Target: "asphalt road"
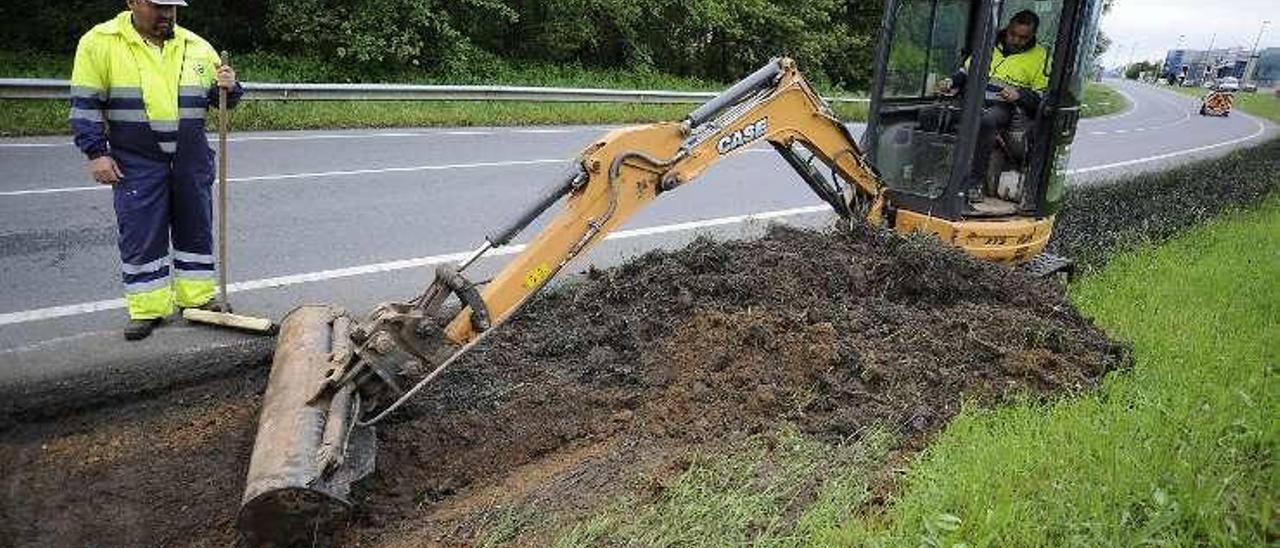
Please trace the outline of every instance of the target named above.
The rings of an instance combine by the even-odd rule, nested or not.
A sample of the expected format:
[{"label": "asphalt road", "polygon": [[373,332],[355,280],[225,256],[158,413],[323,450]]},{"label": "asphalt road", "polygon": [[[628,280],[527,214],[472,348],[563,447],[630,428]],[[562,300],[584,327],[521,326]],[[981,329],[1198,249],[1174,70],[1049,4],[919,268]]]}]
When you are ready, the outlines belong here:
[{"label": "asphalt road", "polygon": [[[433,264],[473,250],[495,224],[516,214],[541,186],[551,181],[580,149],[607,129],[601,127],[519,127],[251,133],[233,136],[231,147],[230,266],[232,301],[239,311],[278,318],[300,302],[334,301],[360,313],[379,301],[412,297],[429,281]],[[269,350],[270,342],[173,322],[142,343],[125,343],[119,335],[124,319],[111,192],[86,178],[83,158],[63,137],[0,140],[0,395],[44,395],[52,385],[71,390],[70,378],[112,376],[121,387],[143,379],[158,386],[178,377],[191,378],[230,367]],[[826,223],[830,215],[771,148],[757,147],[716,166],[700,179],[661,199],[575,266],[611,265],[649,249],[678,246],[701,234],[732,237],[757,233],[770,219],[803,224]],[[1225,119],[1198,117],[1194,100],[1144,85],[1118,84],[1134,105],[1122,114],[1082,122],[1069,167],[1074,184],[1086,184],[1139,171],[1155,170],[1257,143],[1276,132],[1274,126],[1239,113]],[[494,271],[505,257],[499,256],[477,265],[480,271]],[[537,224],[523,235],[525,240],[536,233]],[[82,381],[84,390],[101,382]]]}]

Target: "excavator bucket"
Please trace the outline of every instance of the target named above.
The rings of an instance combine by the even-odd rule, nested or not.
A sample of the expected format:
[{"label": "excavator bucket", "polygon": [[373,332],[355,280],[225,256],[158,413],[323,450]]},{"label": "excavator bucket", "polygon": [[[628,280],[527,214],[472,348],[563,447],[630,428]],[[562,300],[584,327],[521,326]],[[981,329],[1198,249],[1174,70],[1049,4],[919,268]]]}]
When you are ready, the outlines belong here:
[{"label": "excavator bucket", "polygon": [[291,312],[283,321],[259,419],[259,425],[237,523],[250,545],[265,546],[313,545],[316,539],[331,532],[330,526],[343,523],[351,507],[349,496],[351,484],[373,472],[376,446],[373,428],[357,426],[359,397],[349,390],[325,390],[326,383],[335,368],[331,359],[335,348],[347,348],[350,321],[340,309],[329,305],[304,305]]}]

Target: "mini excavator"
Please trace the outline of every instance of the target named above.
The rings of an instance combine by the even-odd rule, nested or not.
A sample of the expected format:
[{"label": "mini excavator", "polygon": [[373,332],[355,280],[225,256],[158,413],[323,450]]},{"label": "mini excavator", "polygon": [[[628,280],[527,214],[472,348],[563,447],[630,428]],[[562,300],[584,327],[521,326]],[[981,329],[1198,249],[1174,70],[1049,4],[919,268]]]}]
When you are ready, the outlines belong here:
[{"label": "mini excavator", "polygon": [[[1099,0],[887,0],[867,125],[860,145],[788,58],[776,58],[680,120],[612,130],[589,145],[568,165],[565,174],[543,190],[521,214],[489,232],[484,242],[460,264],[440,265],[426,290],[409,301],[383,303],[359,319],[332,305],[301,305],[283,320],[261,412],[238,523],[249,543],[280,545],[313,541],[315,532],[350,511],[350,486],[374,470],[375,427],[523,307],[570,263],[654,200],[672,197],[718,161],[764,142],[778,152],[811,190],[841,218],[900,232],[927,232],[982,259],[1016,265],[1042,276],[1070,270],[1069,261],[1043,253],[1064,191],[1064,170],[1074,136],[1101,6]],[[989,198],[979,208],[968,207],[965,194],[988,83],[988,71],[998,23],[1024,8],[1041,15],[1040,40],[1051,47],[1050,86],[1037,110],[1001,134],[987,185]],[[510,244],[531,223],[562,202],[562,209],[490,280],[481,284],[467,277],[467,269],[493,249]],[[971,70],[962,94],[948,98],[936,92],[936,84],[967,59]]]}]

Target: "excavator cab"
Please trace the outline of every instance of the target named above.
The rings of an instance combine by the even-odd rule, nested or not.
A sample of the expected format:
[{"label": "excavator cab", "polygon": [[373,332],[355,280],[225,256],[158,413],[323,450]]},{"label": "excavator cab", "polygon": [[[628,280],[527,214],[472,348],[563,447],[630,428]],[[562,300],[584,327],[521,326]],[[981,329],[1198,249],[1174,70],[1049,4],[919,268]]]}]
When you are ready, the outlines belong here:
[{"label": "excavator cab", "polygon": [[[862,146],[887,188],[888,200],[893,207],[947,222],[959,232],[964,221],[1021,222],[1036,240],[1047,235],[1047,227],[1039,227],[1057,211],[1063,196],[1065,161],[1074,137],[1101,9],[1101,0],[888,0],[877,55],[869,119]],[[1050,63],[1044,68],[1050,82],[1037,109],[1027,113],[1016,107],[1010,126],[999,133],[991,158],[974,158],[983,112],[995,99],[990,92],[1002,84],[988,78],[998,31],[1006,26],[1013,15],[1028,9],[1040,18],[1035,41],[1049,52]],[[965,191],[975,183],[970,178],[974,161],[990,162],[987,180],[976,183],[986,188],[986,198],[980,207],[968,208]],[[939,90],[939,83],[967,65],[967,79],[960,93],[948,96]],[[1017,262],[1028,257],[1021,255],[1004,259]]]}]

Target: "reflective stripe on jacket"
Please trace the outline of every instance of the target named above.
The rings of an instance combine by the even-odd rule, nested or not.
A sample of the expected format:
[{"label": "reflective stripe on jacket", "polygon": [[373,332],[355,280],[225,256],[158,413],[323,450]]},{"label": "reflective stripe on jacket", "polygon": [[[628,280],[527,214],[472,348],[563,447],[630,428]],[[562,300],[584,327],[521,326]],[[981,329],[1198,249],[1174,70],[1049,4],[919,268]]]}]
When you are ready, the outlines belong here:
[{"label": "reflective stripe on jacket", "polygon": [[[216,73],[220,63],[218,55],[208,42],[186,29],[175,25],[173,38],[165,41],[161,49],[148,46],[132,24],[130,12],[124,11],[111,20],[94,27],[81,38],[77,49],[72,76],[70,121],[78,148],[92,159],[110,153],[124,153],[139,159],[151,159],[162,162],[178,161],[209,162],[210,153],[205,133],[205,111],[217,101]],[[243,92],[238,85],[229,95],[229,102],[234,103]]]}]

